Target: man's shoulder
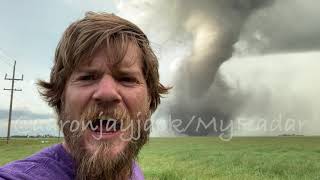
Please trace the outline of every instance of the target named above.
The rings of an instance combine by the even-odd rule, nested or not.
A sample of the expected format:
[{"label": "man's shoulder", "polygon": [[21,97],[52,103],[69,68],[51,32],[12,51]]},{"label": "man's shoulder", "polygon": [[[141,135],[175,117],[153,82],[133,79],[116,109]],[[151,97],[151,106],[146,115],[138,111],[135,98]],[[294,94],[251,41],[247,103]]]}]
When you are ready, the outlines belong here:
[{"label": "man's shoulder", "polygon": [[41,179],[70,179],[74,176],[73,171],[73,163],[71,157],[64,149],[61,144],[57,144],[50,147],[46,148],[39,152],[33,155],[22,160],[20,160],[9,163],[2,167],[0,167],[0,179],[30,179],[34,180]]}]

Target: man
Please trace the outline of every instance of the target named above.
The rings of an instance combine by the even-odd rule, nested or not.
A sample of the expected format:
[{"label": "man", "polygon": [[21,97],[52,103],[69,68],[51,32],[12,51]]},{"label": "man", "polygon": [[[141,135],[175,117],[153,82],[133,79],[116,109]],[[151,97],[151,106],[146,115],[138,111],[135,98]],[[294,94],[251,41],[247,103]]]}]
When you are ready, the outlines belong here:
[{"label": "man", "polygon": [[161,94],[167,93],[169,88],[164,87],[159,81],[158,66],[158,61],[152,50],[145,34],[134,24],[112,14],[88,12],[84,18],[71,24],[65,32],[57,47],[49,82],[39,81],[40,92],[49,105],[54,108],[59,118],[58,124],[64,134],[64,142],[45,149],[40,152],[25,159],[10,163],[0,169],[0,179],[52,179],[56,180],[81,179],[143,179],[143,174],[135,160],[141,148],[148,140],[150,129],[150,116],[156,109],[160,102]]}]

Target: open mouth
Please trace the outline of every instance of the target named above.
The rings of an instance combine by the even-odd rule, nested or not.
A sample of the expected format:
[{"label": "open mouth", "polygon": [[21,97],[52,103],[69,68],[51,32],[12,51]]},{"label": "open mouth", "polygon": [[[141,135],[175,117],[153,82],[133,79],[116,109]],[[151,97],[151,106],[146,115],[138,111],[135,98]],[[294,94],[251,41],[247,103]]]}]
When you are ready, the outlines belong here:
[{"label": "open mouth", "polygon": [[114,133],[120,131],[121,127],[121,122],[111,118],[102,118],[104,117],[96,119],[93,121],[92,122],[92,126],[89,126],[89,128],[92,132],[101,133]]}]

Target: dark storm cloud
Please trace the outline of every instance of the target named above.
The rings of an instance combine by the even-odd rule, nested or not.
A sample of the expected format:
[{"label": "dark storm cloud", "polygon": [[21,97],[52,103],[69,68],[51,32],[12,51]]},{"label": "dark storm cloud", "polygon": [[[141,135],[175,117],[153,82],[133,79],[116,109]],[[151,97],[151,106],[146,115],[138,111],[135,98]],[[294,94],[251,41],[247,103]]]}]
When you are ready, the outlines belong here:
[{"label": "dark storm cloud", "polygon": [[186,0],[184,1],[177,1],[177,14],[178,18],[177,22],[180,22],[181,28],[188,32],[193,39],[193,47],[191,55],[186,58],[180,72],[177,76],[178,79],[183,79],[184,81],[177,80],[177,83],[182,82],[177,86],[185,86],[185,84],[189,85],[188,90],[190,90],[190,95],[198,95],[204,93],[210,87],[214,80],[215,75],[221,64],[232,56],[233,50],[233,45],[238,41],[241,30],[248,17],[259,8],[272,4],[273,0],[223,0],[206,0],[198,1]]},{"label": "dark storm cloud", "polygon": [[246,43],[245,45],[249,52],[253,50],[257,53],[271,53],[311,51],[320,50],[320,40],[319,36],[320,32],[320,25],[319,21],[320,13],[319,6],[320,8],[320,2],[312,0],[277,0],[273,5],[263,9],[258,10],[254,15],[249,18],[240,37],[241,41]]},{"label": "dark storm cloud", "polygon": [[[216,126],[223,127],[227,125],[232,111],[237,104],[236,100],[229,103],[228,99],[232,97],[229,93],[229,90],[221,77],[216,78],[217,72],[221,64],[232,56],[234,44],[238,41],[242,28],[249,16],[258,9],[271,5],[274,1],[248,0],[211,0],[193,1],[177,1],[177,14],[178,18],[177,22],[181,24],[180,30],[188,33],[192,38],[193,43],[192,52],[184,60],[176,75],[175,96],[170,108],[173,118],[182,120],[184,126],[188,125],[193,116],[200,117],[206,124],[214,118],[218,120]],[[199,135],[216,134],[221,132],[220,130],[214,131],[212,129],[200,128],[196,131],[197,121],[190,124],[189,128],[184,133],[190,135]]]},{"label": "dark storm cloud", "polygon": [[[181,119],[183,122],[182,126],[186,127],[193,116],[202,118],[206,124],[214,117],[218,120],[223,120],[225,126],[232,119],[236,119],[247,110],[251,113],[261,113],[265,115],[269,113],[268,108],[280,112],[279,103],[286,104],[287,89],[272,102],[265,107],[261,108],[263,103],[273,98],[268,91],[273,82],[282,79],[282,83],[274,83],[275,88],[280,84],[286,84],[290,81],[294,81],[292,76],[276,77],[265,87],[256,86],[265,78],[269,78],[274,72],[262,77],[254,73],[249,76],[255,76],[254,81],[249,77],[241,78],[244,73],[232,76],[241,70],[245,72],[252,63],[247,61],[236,67],[228,74],[220,68],[223,63],[228,66],[227,60],[232,56],[236,59],[242,59],[238,55],[250,56],[254,55],[254,61],[270,61],[262,58],[261,54],[268,54],[271,59],[276,56],[275,66],[280,65],[281,58],[289,58],[272,54],[296,51],[310,51],[319,49],[319,26],[317,21],[320,14],[318,1],[306,0],[214,0],[201,0],[197,1],[185,0],[175,1],[153,1],[143,10],[136,12],[144,12],[141,19],[156,37],[160,36],[161,42],[173,41],[181,43],[183,47],[163,43],[163,46],[169,45],[170,52],[183,49],[181,55],[170,65],[174,66],[174,79],[172,92],[155,115],[155,119],[167,119],[167,114],[171,114],[171,119]],[[201,128],[196,132],[196,123],[191,123],[190,127],[184,133],[190,135],[203,135],[220,133],[211,129]],[[247,84],[251,80],[250,87],[243,88],[243,84]],[[159,58],[169,63],[171,59]],[[251,103],[249,107],[247,102],[260,102],[258,103]],[[304,83],[296,87],[305,87]],[[135,7],[140,7],[138,2]],[[295,55],[289,59],[294,59]]]}]

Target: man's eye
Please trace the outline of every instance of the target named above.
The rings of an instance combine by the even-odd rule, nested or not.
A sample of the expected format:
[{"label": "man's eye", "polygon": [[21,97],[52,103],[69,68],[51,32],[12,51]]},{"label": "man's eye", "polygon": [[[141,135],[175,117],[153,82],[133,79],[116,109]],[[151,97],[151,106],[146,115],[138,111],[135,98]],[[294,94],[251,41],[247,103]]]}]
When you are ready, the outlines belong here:
[{"label": "man's eye", "polygon": [[121,82],[128,83],[138,83],[138,80],[136,78],[132,77],[123,77],[119,78],[120,83]]},{"label": "man's eye", "polygon": [[80,76],[78,79],[78,80],[85,81],[95,80],[96,77],[93,75],[82,75],[84,76]]}]

